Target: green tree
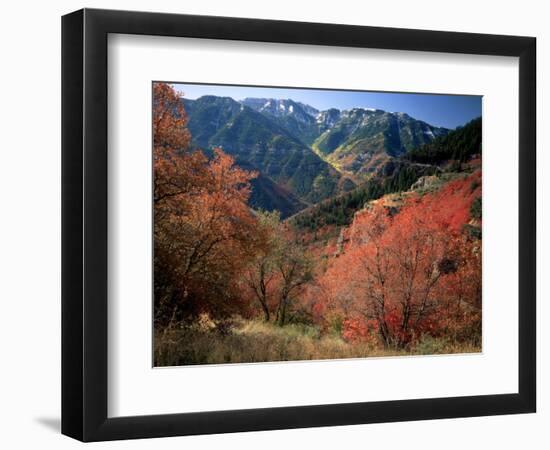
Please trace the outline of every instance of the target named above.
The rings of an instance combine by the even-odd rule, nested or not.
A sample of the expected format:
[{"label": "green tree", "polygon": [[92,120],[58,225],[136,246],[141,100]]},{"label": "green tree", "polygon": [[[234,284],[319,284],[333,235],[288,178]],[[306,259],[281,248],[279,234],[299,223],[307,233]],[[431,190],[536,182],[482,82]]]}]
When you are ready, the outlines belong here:
[{"label": "green tree", "polygon": [[276,274],[276,267],[275,260],[281,245],[280,238],[278,234],[280,226],[280,213],[277,211],[270,212],[262,211],[257,211],[257,232],[258,250],[254,258],[246,269],[243,276],[245,285],[248,287],[259,304],[262,310],[266,322],[270,321],[271,315],[270,306],[271,286]]},{"label": "green tree", "polygon": [[275,260],[275,265],[279,275],[278,303],[276,313],[276,321],[281,326],[285,325],[292,300],[298,295],[304,286],[313,279],[312,268],[312,261],[305,253],[302,247],[291,240],[284,240],[279,247],[277,256]]}]

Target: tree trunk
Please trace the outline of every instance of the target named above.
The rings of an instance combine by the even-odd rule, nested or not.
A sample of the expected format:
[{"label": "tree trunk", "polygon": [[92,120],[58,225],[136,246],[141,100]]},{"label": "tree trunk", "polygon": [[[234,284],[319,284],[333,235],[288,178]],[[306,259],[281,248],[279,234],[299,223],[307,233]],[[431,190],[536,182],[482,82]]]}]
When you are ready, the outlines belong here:
[{"label": "tree trunk", "polygon": [[379,321],[379,332],[383,340],[385,347],[389,347],[391,343],[390,340],[389,330],[387,325],[384,319],[383,319]]},{"label": "tree trunk", "polygon": [[285,325],[286,317],[286,299],[282,306],[281,314],[280,319],[280,326],[284,326]]},{"label": "tree trunk", "polygon": [[270,320],[270,313],[267,298],[267,286],[265,280],[265,270],[264,266],[262,266],[261,271],[260,292],[261,290],[261,302],[264,314],[264,318],[265,322],[269,322]]},{"label": "tree trunk", "polygon": [[280,326],[284,326],[286,321],[286,317],[287,307],[288,296],[287,294],[283,294],[277,311],[277,321],[279,325]]},{"label": "tree trunk", "polygon": [[270,314],[269,309],[267,305],[267,304],[262,303],[262,307],[264,315],[264,320],[265,322],[269,322],[270,320]]}]

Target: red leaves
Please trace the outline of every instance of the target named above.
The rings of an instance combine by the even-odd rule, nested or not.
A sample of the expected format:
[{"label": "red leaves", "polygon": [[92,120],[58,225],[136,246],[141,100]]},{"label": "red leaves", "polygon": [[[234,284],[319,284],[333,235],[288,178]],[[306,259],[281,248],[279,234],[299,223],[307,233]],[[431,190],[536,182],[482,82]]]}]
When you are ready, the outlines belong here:
[{"label": "red leaves", "polygon": [[343,323],[342,338],[348,342],[368,342],[376,344],[378,340],[378,323],[374,320],[363,320],[359,318],[350,318],[344,320]]},{"label": "red leaves", "polygon": [[478,332],[481,316],[481,242],[471,238],[464,232],[465,225],[471,222],[470,211],[473,200],[481,195],[481,175],[479,171],[470,176],[449,182],[436,192],[419,197],[415,194],[387,197],[370,204],[368,208],[357,214],[347,233],[349,238],[343,254],[333,260],[330,267],[320,280],[325,292],[330,293],[325,301],[337,306],[345,318],[343,335],[346,340],[367,340],[374,327],[385,344],[404,347],[424,334],[439,335],[451,332],[456,336],[466,326]]},{"label": "red leaves", "polygon": [[207,311],[212,317],[223,316],[236,311],[244,311],[247,305],[238,290],[236,281],[242,269],[254,255],[257,246],[256,231],[256,221],[247,204],[250,193],[250,182],[257,174],[242,169],[235,165],[233,158],[216,148],[214,158],[209,161],[200,150],[189,151],[190,136],[186,126],[186,115],[179,97],[169,85],[155,82],[153,90],[154,191],[155,296],[157,321],[162,322],[178,320]]},{"label": "red leaves", "polygon": [[288,225],[269,215],[251,212],[247,204],[251,189],[250,182],[257,174],[239,168],[231,157],[218,148],[210,160],[200,151],[188,149],[191,138],[186,127],[187,118],[178,95],[167,84],[155,83],[153,96],[155,279],[155,320],[162,326],[191,319],[204,312],[215,318],[231,315],[263,314],[266,321],[276,319],[283,326],[289,319],[316,323],[321,329],[339,332],[346,341],[407,348],[423,335],[452,337],[457,340],[480,336],[481,312],[481,281],[480,202],[472,203],[481,196],[481,171],[446,182],[436,191],[422,196],[410,192],[389,195],[371,203],[355,216],[353,223],[340,231],[327,227],[312,234],[295,235]]},{"label": "red leaves", "polygon": [[178,94],[168,85],[164,83],[153,83],[153,143],[156,155],[162,151],[179,150],[188,148],[190,140],[190,134],[186,127],[187,121],[187,117]]}]

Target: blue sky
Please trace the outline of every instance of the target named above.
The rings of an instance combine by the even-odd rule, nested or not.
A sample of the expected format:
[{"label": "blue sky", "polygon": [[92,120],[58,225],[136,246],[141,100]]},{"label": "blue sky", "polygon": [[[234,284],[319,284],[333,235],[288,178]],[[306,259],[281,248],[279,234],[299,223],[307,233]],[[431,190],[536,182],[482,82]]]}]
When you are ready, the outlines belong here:
[{"label": "blue sky", "polygon": [[436,126],[451,128],[463,125],[472,119],[481,116],[482,106],[481,96],[418,94],[333,90],[271,88],[240,86],[207,85],[191,84],[172,84],[177,90],[183,92],[186,98],[195,99],[205,95],[227,96],[237,100],[241,100],[247,97],[254,97],[282,99],[290,99],[308,104],[320,110],[324,110],[332,107],[343,110],[355,107],[374,108],[392,112],[404,112],[415,118]]}]

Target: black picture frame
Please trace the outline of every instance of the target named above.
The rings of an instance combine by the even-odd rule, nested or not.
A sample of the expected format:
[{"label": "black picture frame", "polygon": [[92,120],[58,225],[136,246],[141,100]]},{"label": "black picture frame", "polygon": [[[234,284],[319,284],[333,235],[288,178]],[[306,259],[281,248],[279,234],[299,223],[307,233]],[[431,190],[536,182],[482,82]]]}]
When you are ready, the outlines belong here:
[{"label": "black picture frame", "polygon": [[[536,38],[525,37],[264,20],[85,9],[62,17],[62,433],[83,441],[91,441],[218,433],[479,416],[536,412],[536,72]],[[519,57],[519,293],[519,391],[507,394],[271,408],[109,418],[107,414],[108,385],[107,378],[107,193],[107,38],[110,33],[249,41],[506,56]]]}]

